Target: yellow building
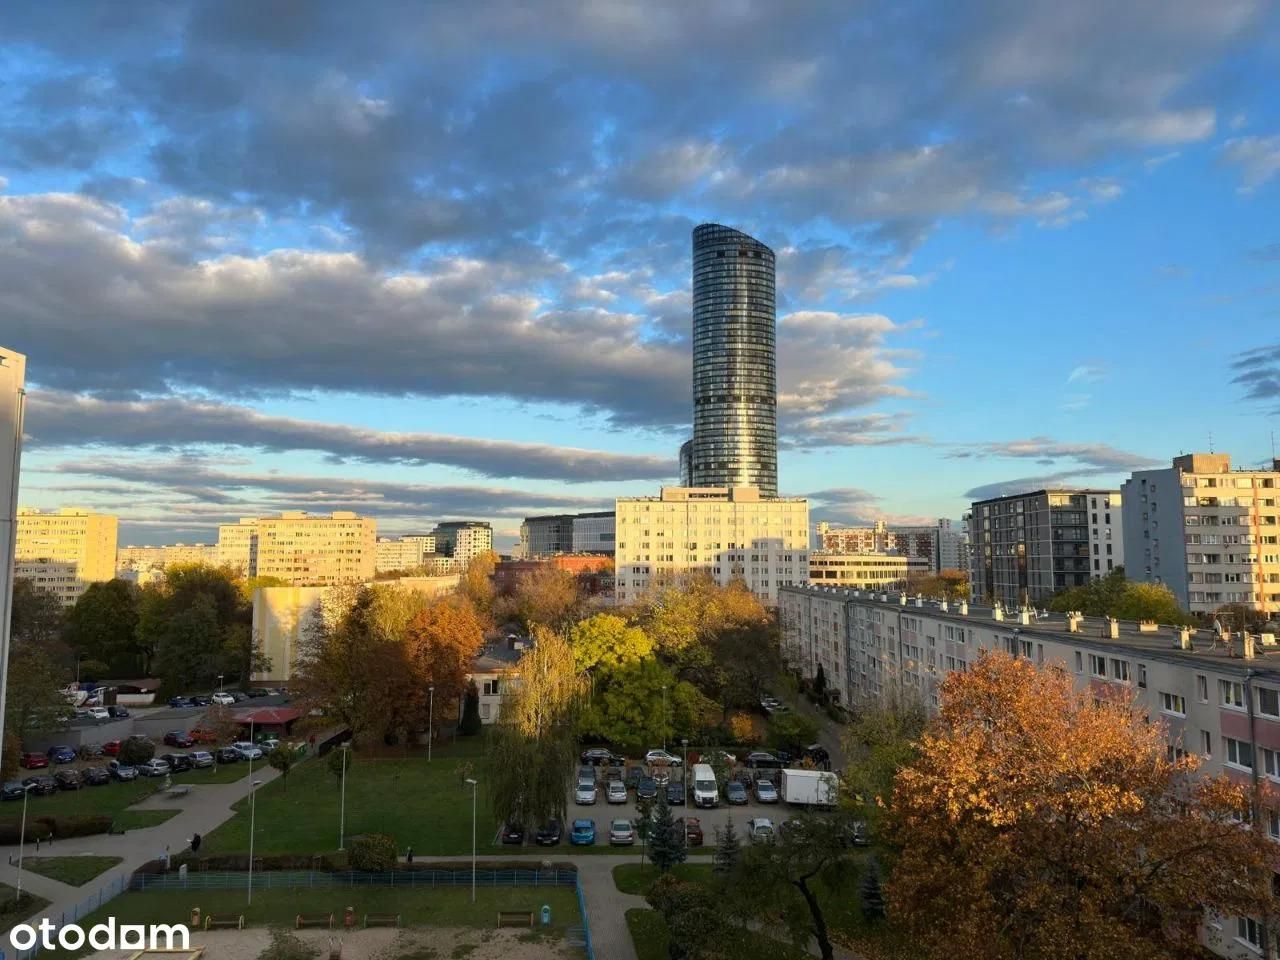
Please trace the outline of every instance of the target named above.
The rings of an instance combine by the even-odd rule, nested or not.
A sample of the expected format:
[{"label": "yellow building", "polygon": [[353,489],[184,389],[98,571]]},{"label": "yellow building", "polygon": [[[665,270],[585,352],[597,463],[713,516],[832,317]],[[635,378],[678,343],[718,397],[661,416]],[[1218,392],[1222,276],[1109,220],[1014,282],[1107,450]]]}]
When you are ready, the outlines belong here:
[{"label": "yellow building", "polygon": [[218,564],[218,549],[216,545],[178,543],[170,545],[150,546],[128,546],[117,548],[116,569],[118,573],[131,572],[141,574],[153,571],[159,572],[174,564]]},{"label": "yellow building", "polygon": [[350,512],[335,512],[328,516],[309,516],[304,512],[284,512],[280,516],[259,518],[256,523],[257,539],[256,575],[278,577],[294,585],[328,585],[352,580],[363,581],[372,579],[375,573],[376,551],[376,521]]},{"label": "yellow building", "polygon": [[111,580],[115,575],[118,517],[72,508],[46,512],[32,508],[20,508],[17,513],[15,576],[32,581],[37,587],[55,594],[65,606],[72,606],[90,583]]},{"label": "yellow building", "polygon": [[256,576],[258,537],[258,522],[256,518],[240,518],[237,524],[219,524],[217,552],[217,564],[235,569],[245,576]]}]

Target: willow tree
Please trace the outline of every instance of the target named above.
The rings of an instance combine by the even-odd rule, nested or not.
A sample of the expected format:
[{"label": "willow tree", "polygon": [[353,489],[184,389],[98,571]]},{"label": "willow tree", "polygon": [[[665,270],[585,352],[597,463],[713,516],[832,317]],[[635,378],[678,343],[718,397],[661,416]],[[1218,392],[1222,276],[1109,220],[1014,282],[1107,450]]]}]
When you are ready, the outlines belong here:
[{"label": "willow tree", "polygon": [[576,666],[572,648],[562,636],[544,628],[533,629],[534,646],[521,657],[511,678],[503,685],[506,692],[491,739],[491,757],[488,791],[496,818],[504,822],[535,824],[554,817],[564,820],[576,757],[576,728],[585,690],[585,679]]}]

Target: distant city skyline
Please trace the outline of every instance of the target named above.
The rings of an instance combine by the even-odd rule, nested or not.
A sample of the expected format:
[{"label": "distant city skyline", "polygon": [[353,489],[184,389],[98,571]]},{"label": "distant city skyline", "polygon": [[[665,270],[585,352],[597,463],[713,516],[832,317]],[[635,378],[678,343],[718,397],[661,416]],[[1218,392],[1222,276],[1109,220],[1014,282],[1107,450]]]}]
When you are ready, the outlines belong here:
[{"label": "distant city skyline", "polygon": [[72,31],[58,5],[21,4],[0,12],[0,345],[27,354],[28,401],[20,503],[46,509],[73,505],[120,516],[120,543],[213,542],[220,523],[290,510],[359,512],[389,537],[464,518],[491,521],[497,548],[509,551],[525,516],[596,511],[678,482],[677,448],[692,432],[690,230],[703,221],[731,225],[776,252],[778,493],[809,498],[812,521],[918,524],[962,516],[970,501],[1038,487],[1112,487],[1183,452],[1226,451],[1239,466],[1270,462],[1280,385],[1280,81],[1274,72],[1280,10],[1262,0],[1109,4],[996,3],[917,10],[931,28],[904,31],[898,4],[688,4],[659,14],[622,4],[567,5],[554,17],[503,4],[356,7],[320,2],[295,15],[249,5],[234,17],[197,4],[88,5]]}]

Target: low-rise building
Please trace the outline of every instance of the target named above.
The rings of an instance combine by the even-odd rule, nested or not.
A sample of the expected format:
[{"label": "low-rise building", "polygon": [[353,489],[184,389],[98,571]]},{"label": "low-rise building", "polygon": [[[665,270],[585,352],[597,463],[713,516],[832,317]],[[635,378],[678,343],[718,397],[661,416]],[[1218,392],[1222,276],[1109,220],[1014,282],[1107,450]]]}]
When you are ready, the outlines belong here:
[{"label": "low-rise building", "polygon": [[899,589],[905,587],[908,577],[929,574],[933,567],[926,558],[879,553],[812,552],[809,557],[809,581],[815,584],[857,587],[868,589]]},{"label": "low-rise building", "polygon": [[128,572],[139,574],[162,572],[166,567],[176,564],[197,564],[218,565],[218,545],[172,543],[172,545],[118,547],[116,555],[116,575]]},{"label": "low-rise building", "polygon": [[895,554],[927,562],[927,573],[937,573],[943,569],[957,569],[968,570],[966,539],[963,533],[952,529],[952,521],[943,517],[934,525],[892,525],[880,519],[870,526],[836,527],[825,521],[819,521],[814,528],[819,550],[832,553],[863,554]]},{"label": "low-rise building", "polygon": [[577,578],[586,595],[612,595],[614,583],[612,558],[596,554],[561,554],[539,559],[500,560],[495,566],[492,579],[497,593],[509,596],[514,592],[521,578],[545,567],[567,571]]},{"label": "low-rise building", "polygon": [[19,508],[17,512],[14,575],[31,581],[39,588],[54,594],[66,608],[72,606],[90,583],[111,580],[115,575],[118,517],[76,508],[65,508],[54,511],[43,511],[32,508]]}]

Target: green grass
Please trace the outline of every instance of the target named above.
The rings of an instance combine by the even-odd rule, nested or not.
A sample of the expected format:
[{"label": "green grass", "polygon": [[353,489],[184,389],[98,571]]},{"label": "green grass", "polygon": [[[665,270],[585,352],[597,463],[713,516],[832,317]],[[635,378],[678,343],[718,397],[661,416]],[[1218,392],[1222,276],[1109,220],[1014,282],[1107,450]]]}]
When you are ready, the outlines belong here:
[{"label": "green grass", "polygon": [[15,903],[15,897],[16,891],[14,887],[0,883],[0,929],[7,930],[47,906],[49,901],[43,898],[24,892],[21,903]]},{"label": "green grass", "polygon": [[[104,786],[84,787],[79,790],[58,793],[48,796],[31,796],[28,803],[28,818],[51,815],[106,814],[114,817],[126,808],[148,797],[159,784],[149,781],[113,782]],[[18,811],[10,811],[10,804],[5,807],[6,819],[15,823],[19,821]]]},{"label": "green grass", "polygon": [[[634,908],[626,910],[625,919],[633,940],[638,960],[669,960],[669,932],[665,921],[656,911],[645,908]],[[736,960],[809,960],[809,954],[786,943],[744,930],[724,951],[724,956],[731,956]]]},{"label": "green grass", "polygon": [[[190,770],[172,775],[172,784],[177,785],[183,785],[214,784],[236,782],[244,778],[248,773],[249,763],[241,761],[236,763],[216,765],[212,767]],[[265,766],[265,762],[254,762],[255,770]]]},{"label": "green grass", "polygon": [[114,829],[127,831],[144,829],[158,825],[167,821],[181,812],[178,808],[169,809],[125,810],[115,815],[113,825]]},{"label": "green grass", "polygon": [[24,859],[24,868],[58,881],[75,886],[81,886],[122,861],[121,857],[105,856],[72,856],[68,857],[28,857]]},{"label": "green grass", "polygon": [[[616,888],[623,893],[644,896],[661,874],[651,863],[624,863],[614,867],[612,873]],[[677,865],[670,871],[677,879],[707,883],[712,879],[712,865],[704,863],[693,864],[687,863]]]}]

